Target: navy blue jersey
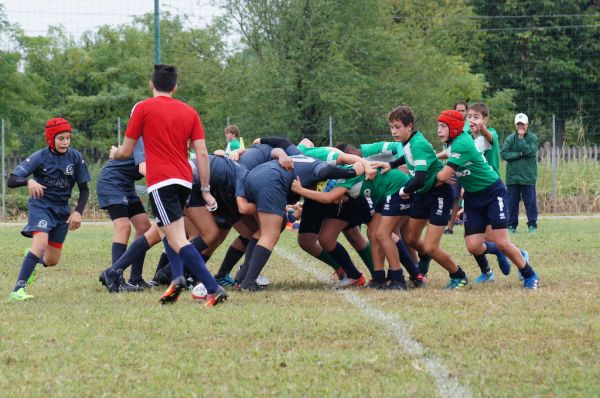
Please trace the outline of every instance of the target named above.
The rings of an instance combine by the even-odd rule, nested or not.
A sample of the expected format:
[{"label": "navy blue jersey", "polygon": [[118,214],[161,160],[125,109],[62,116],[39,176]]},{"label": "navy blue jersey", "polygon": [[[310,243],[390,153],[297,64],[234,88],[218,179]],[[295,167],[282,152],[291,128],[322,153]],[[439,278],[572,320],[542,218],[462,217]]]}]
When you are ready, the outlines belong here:
[{"label": "navy blue jersey", "polygon": [[249,170],[253,170],[256,166],[271,161],[272,159],[271,155],[272,147],[268,145],[264,144],[257,144],[246,150],[240,157],[239,162]]},{"label": "navy blue jersey", "polygon": [[308,188],[313,188],[319,182],[328,178],[327,176],[323,177],[319,177],[319,171],[323,168],[327,166],[327,163],[304,155],[294,155],[289,157],[292,159],[294,166],[293,171],[295,177],[299,177],[302,185]]},{"label": "navy blue jersey", "polygon": [[139,164],[145,162],[145,156],[143,140],[139,139],[135,145],[133,156],[127,159],[121,160],[109,160],[100,173],[97,184],[97,194],[102,195],[136,196],[135,181],[142,179],[144,176],[140,174],[138,168]]},{"label": "navy blue jersey", "polygon": [[[248,169],[229,159],[213,155],[209,155],[210,171],[210,180],[211,192],[217,193],[224,195],[244,196],[244,182],[245,178],[248,173]],[[195,160],[189,160],[192,167],[193,177],[195,186],[200,184],[197,167]]]},{"label": "navy blue jersey", "polygon": [[18,177],[25,178],[32,174],[34,180],[45,187],[43,199],[57,202],[66,201],[71,197],[71,192],[75,183],[81,184],[90,181],[90,176],[87,167],[81,153],[70,147],[65,154],[57,154],[53,152],[47,147],[34,153],[16,167],[12,174]]}]

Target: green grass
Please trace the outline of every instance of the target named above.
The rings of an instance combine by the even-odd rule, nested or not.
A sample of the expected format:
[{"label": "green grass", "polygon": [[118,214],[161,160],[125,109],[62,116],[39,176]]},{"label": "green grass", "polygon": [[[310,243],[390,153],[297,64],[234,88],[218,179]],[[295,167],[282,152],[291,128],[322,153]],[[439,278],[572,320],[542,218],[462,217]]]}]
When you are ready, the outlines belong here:
[{"label": "green grass", "polygon": [[[160,307],[157,302],[161,291],[109,295],[96,279],[110,257],[111,226],[87,224],[68,236],[61,263],[53,269],[38,269],[38,281],[27,290],[36,297],[28,303],[10,303],[7,298],[17,275],[23,252],[29,241],[19,236],[20,227],[6,226],[0,228],[2,266],[0,272],[1,309],[0,332],[0,395],[9,397],[62,396],[92,397],[207,396],[440,396],[433,377],[420,363],[424,356],[442,362],[459,383],[477,396],[504,397],[588,397],[600,395],[600,322],[598,300],[600,293],[600,242],[597,238],[600,219],[541,220],[539,232],[533,236],[521,231],[513,236],[515,242],[526,247],[541,278],[539,291],[524,291],[515,275],[501,276],[492,258],[498,281],[494,285],[468,287],[465,291],[447,292],[441,289],[448,279],[438,266],[432,265],[430,286],[425,290],[391,293],[357,289],[352,293],[366,302],[370,309],[379,310],[407,326],[409,335],[426,349],[425,355],[408,355],[388,324],[370,317],[343,295],[318,281],[308,270],[329,273],[328,267],[300,252],[294,241],[296,233],[286,231],[264,274],[274,282],[268,291],[254,294],[231,292],[229,301],[210,310],[193,303],[188,293],[174,306]],[[461,234],[444,237],[443,244],[456,258],[472,279],[477,275],[475,261],[467,256]],[[148,254],[145,275],[148,279],[160,253],[157,247]],[[208,264],[214,269],[223,256],[222,247]],[[288,258],[296,259],[296,266]]]}]

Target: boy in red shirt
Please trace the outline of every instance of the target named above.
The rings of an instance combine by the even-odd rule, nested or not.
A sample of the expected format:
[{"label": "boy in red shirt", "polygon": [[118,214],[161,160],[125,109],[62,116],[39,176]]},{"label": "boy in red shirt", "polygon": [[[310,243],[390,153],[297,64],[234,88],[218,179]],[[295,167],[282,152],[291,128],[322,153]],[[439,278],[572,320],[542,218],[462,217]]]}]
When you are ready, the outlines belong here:
[{"label": "boy in red shirt", "polygon": [[160,300],[162,304],[174,303],[186,285],[183,275],[183,263],[187,266],[197,279],[205,285],[208,293],[205,305],[211,307],[226,299],[227,293],[216,281],[207,268],[200,254],[187,240],[183,220],[183,210],[191,191],[193,177],[191,168],[188,162],[188,145],[190,141],[195,152],[201,186],[202,195],[210,210],[215,210],[216,202],[210,193],[209,179],[210,171],[203,129],[200,119],[194,108],[172,97],[177,88],[177,72],[175,66],[155,65],[150,84],[153,91],[153,97],[137,103],[133,108],[122,147],[111,149],[111,158],[118,159],[128,158],[132,153],[137,139],[143,136],[146,156],[146,177],[151,206],[160,230],[166,236],[163,242],[172,267],[172,282]]}]

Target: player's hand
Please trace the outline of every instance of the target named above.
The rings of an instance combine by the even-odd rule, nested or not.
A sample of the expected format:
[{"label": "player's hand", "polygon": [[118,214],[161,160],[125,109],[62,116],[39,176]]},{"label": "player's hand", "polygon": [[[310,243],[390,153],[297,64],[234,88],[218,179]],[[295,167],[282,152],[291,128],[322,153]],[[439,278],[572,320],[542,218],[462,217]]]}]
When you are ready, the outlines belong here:
[{"label": "player's hand", "polygon": [[288,171],[292,170],[293,168],[293,162],[291,158],[289,156],[285,155],[286,156],[280,156],[278,160],[281,167]]},{"label": "player's hand", "polygon": [[299,177],[295,177],[297,178],[293,180],[291,188],[292,191],[299,194],[301,193],[303,188]]},{"label": "player's hand", "polygon": [[364,173],[365,173],[366,179],[367,180],[374,180],[377,175],[377,167],[370,163],[366,165]]},{"label": "player's hand", "polygon": [[357,176],[363,175],[365,173],[365,169],[364,165],[360,162],[355,162],[352,167],[355,171]]},{"label": "player's hand", "polygon": [[44,186],[32,179],[29,179],[27,183],[30,197],[36,199],[43,197],[46,186]]},{"label": "player's hand", "polygon": [[253,141],[253,145],[256,145],[261,144],[261,138],[257,138]]},{"label": "player's hand", "polygon": [[222,157],[226,157],[226,152],[224,150],[220,149],[215,151],[214,151],[213,155],[215,156]]},{"label": "player's hand", "polygon": [[212,212],[217,210],[218,206],[217,202],[210,192],[202,192],[202,196],[206,204],[205,206],[208,210]]},{"label": "player's hand", "polygon": [[110,150],[109,153],[109,159],[112,160],[114,159],[115,155],[119,148],[113,145]]},{"label": "player's hand", "polygon": [[391,170],[391,168],[390,163],[386,162],[377,161],[373,162],[369,162],[369,163],[373,168],[377,169],[381,169],[381,174],[384,174]]},{"label": "player's hand", "polygon": [[68,229],[71,231],[78,229],[81,225],[82,216],[79,212],[75,211],[74,210],[69,217],[66,222],[68,225]]}]

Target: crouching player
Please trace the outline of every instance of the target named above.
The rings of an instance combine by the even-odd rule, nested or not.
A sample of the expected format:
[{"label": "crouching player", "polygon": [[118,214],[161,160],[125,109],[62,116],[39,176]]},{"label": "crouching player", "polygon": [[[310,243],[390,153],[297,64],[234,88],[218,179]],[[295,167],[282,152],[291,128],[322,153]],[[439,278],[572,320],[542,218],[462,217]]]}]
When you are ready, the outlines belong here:
[{"label": "crouching player", "polygon": [[[33,238],[32,246],[23,261],[14,290],[8,295],[11,301],[24,301],[34,297],[25,292],[25,286],[34,281],[36,264],[41,262],[45,267],[56,265],[60,259],[63,243],[68,231],[78,229],[81,224],[82,213],[89,197],[89,190],[87,184],[90,179],[89,173],[81,153],[70,147],[71,133],[71,125],[65,118],[53,118],[46,123],[45,134],[48,148],[37,151],[16,167],[8,181],[9,189],[27,185],[29,190],[28,211],[28,223],[21,232],[24,236]],[[76,208],[72,213],[68,203],[74,183],[77,183],[80,193]],[[26,178],[33,173],[33,179]]]},{"label": "crouching player", "polygon": [[[437,175],[438,180],[444,182],[450,181],[456,172],[464,190],[465,226],[465,241],[468,249],[478,262],[485,258],[485,253],[496,254],[499,249],[517,266],[524,280],[524,289],[538,289],[538,276],[528,262],[527,255],[512,243],[508,234],[508,223],[506,210],[507,196],[507,190],[498,175],[488,163],[483,155],[478,151],[472,138],[462,131],[464,119],[460,112],[450,110],[442,112],[438,119],[438,135],[441,141],[448,144],[448,159],[446,165]],[[494,243],[485,241],[486,225],[491,225],[491,239]]]}]

